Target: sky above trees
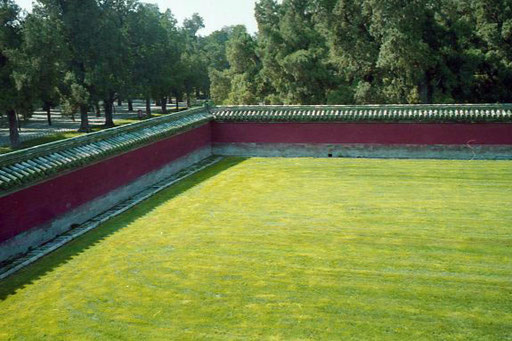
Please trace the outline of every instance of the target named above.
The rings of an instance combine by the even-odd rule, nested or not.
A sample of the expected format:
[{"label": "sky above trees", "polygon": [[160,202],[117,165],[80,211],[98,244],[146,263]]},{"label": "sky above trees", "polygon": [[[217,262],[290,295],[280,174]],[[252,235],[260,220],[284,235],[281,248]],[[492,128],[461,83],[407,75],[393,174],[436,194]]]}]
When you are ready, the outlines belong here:
[{"label": "sky above trees", "polygon": [[[156,0],[145,0],[144,2],[157,4],[161,10],[170,9],[177,19],[180,24],[186,18],[191,17],[193,13],[199,13],[204,20],[205,28],[198,33],[202,35],[207,35],[226,26],[239,25],[241,24],[246,26],[249,33],[254,33],[258,30],[254,14],[255,0]],[[16,0],[15,2],[24,9],[31,10],[32,6],[32,0]]]}]

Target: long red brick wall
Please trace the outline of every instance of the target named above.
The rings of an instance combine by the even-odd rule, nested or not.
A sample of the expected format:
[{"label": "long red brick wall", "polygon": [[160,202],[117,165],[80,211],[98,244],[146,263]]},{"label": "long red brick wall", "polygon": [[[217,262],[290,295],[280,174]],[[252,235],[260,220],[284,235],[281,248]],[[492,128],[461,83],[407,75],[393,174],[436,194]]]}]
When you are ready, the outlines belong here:
[{"label": "long red brick wall", "polygon": [[451,145],[469,144],[492,145],[512,145],[512,124],[420,124],[398,123],[223,123],[217,122],[212,124],[212,142],[217,143],[295,143],[318,144],[374,144]]},{"label": "long red brick wall", "polygon": [[377,144],[456,145],[460,144],[491,145],[512,145],[512,124],[425,124],[371,123],[227,123],[213,122],[192,130],[126,153],[56,177],[0,198],[0,243],[28,230],[52,221],[66,213],[129,183],[146,174],[159,169],[173,161],[212,143],[269,143],[332,144]]},{"label": "long red brick wall", "polygon": [[0,242],[5,241],[21,233],[51,221],[71,210],[129,183],[146,174],[159,169],[173,161],[203,147],[211,145],[211,134],[210,123],[198,128],[106,160],[48,180],[44,182],[0,198],[0,206],[2,210],[0,214]]}]

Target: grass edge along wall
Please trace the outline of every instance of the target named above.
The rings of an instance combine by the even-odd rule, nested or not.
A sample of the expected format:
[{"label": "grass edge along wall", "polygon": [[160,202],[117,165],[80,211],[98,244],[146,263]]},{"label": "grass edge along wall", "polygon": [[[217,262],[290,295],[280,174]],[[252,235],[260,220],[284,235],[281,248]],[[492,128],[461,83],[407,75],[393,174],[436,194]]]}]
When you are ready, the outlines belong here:
[{"label": "grass edge along wall", "polygon": [[150,339],[238,339],[295,339],[503,340],[510,336],[512,313],[508,296],[512,287],[511,241],[512,201],[512,161],[399,160],[301,158],[227,158],[179,182],[0,283],[0,311],[5,312],[0,327],[0,339],[133,339],[145,334]]},{"label": "grass edge along wall", "polygon": [[[497,151],[499,158],[512,159],[512,105],[469,105],[419,106],[388,106],[286,107],[274,106],[199,108],[72,139],[48,144],[0,156],[0,184],[3,190],[0,194],[0,261],[26,251],[31,247],[51,239],[71,226],[82,222],[132,195],[136,189],[158,181],[152,174],[177,162],[181,166],[168,168],[171,172],[211,155],[212,144],[214,153],[224,154],[227,148],[243,144],[244,149],[234,149],[234,153],[250,154],[261,148],[272,151],[265,156],[327,156],[331,145],[347,148],[352,144],[353,156],[397,156],[385,153],[385,149],[414,146],[416,152],[408,155],[419,155],[428,148],[442,146],[436,153],[424,154],[433,157],[444,154],[447,148],[462,148],[469,159],[474,153],[474,148],[487,148],[484,157],[493,158],[493,150]],[[305,147],[319,149],[308,154]],[[24,233],[33,233],[38,237],[30,238]],[[364,154],[368,150],[373,150],[375,154]],[[286,154],[293,148],[293,155]]]}]

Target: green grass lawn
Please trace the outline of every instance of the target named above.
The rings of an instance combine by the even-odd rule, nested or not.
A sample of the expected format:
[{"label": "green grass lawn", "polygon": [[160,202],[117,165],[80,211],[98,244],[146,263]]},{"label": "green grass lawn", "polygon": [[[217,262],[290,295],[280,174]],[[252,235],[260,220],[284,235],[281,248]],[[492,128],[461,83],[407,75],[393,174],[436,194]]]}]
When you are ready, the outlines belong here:
[{"label": "green grass lawn", "polygon": [[67,339],[76,340],[117,339],[274,339],[376,339],[503,340],[512,338],[512,162],[476,161],[324,159],[242,159],[230,158],[182,182],[0,283],[0,339]]}]

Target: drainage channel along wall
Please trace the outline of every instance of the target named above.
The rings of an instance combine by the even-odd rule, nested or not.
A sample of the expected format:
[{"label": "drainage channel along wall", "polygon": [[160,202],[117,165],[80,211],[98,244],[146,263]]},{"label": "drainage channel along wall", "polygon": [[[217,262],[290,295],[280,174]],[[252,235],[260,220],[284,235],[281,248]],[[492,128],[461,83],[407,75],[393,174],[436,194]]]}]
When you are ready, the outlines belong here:
[{"label": "drainage channel along wall", "polygon": [[36,147],[0,156],[0,264],[67,231],[73,226],[81,224],[173,174],[212,155],[255,156],[362,157],[490,159],[512,159],[512,105],[497,105],[333,106],[259,106],[199,108]]},{"label": "drainage channel along wall", "polygon": [[362,157],[393,158],[487,159],[512,159],[512,104],[502,105],[403,105],[369,106],[249,106],[222,107],[213,109],[215,120],[212,127],[213,154],[222,155],[253,156]]},{"label": "drainage channel along wall", "polygon": [[211,155],[211,116],[205,109],[201,108],[149,120],[36,147],[0,156],[0,262],[27,251],[31,247],[41,244],[68,230],[73,225],[80,224],[133,195],[142,189]]}]

